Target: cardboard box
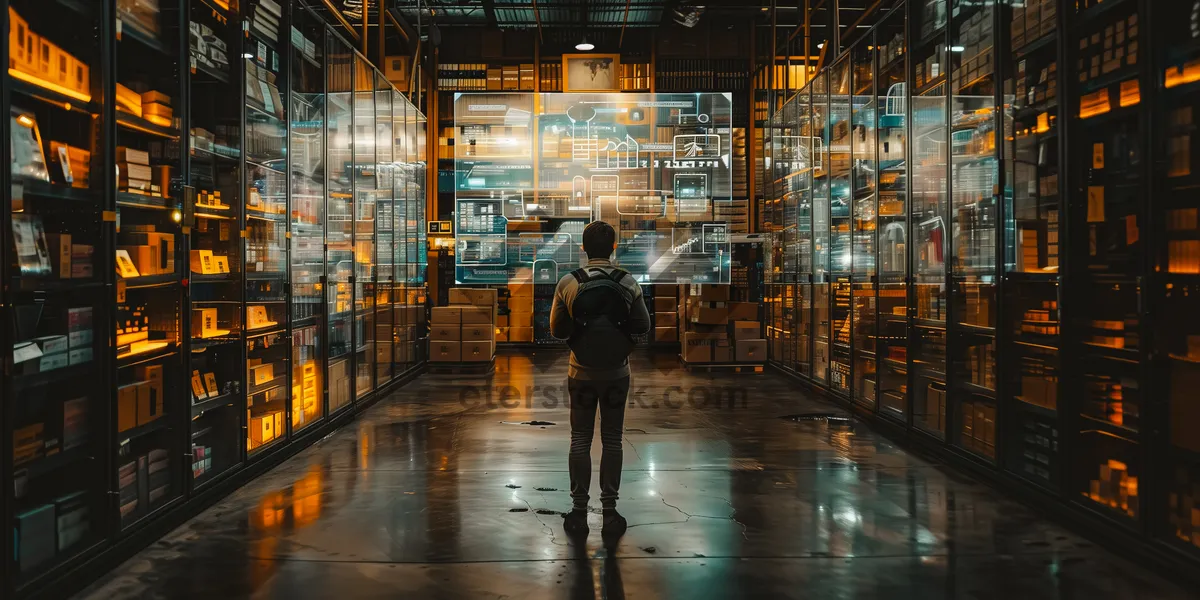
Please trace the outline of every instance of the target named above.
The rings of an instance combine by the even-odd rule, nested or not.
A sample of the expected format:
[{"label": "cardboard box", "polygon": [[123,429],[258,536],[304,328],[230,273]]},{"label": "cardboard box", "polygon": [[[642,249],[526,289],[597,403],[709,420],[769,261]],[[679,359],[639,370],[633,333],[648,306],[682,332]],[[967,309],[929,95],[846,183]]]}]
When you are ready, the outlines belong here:
[{"label": "cardboard box", "polygon": [[461,324],[477,325],[481,324],[492,325],[494,318],[494,310],[486,307],[468,306],[461,307]]},{"label": "cardboard box", "polygon": [[676,310],[678,301],[674,296],[668,297],[662,297],[656,296],[654,299],[654,303],[653,307],[656,314],[660,314],[666,312],[673,312]]},{"label": "cardboard box", "polygon": [[163,364],[137,367],[136,375],[146,383],[144,398],[139,392],[138,419],[139,426],[160,417],[165,409],[165,396]]},{"label": "cardboard box", "polygon": [[461,323],[462,306],[443,306],[431,308],[431,324],[450,324],[457,325]]},{"label": "cardboard box", "polygon": [[726,285],[700,285],[693,289],[692,297],[698,297],[700,301],[707,302],[725,302],[729,300],[730,294],[730,286]]},{"label": "cardboard box", "polygon": [[251,375],[251,385],[262,385],[268,383],[274,379],[273,363],[255,365],[250,367]]},{"label": "cardboard box", "polygon": [[678,342],[678,331],[676,327],[672,326],[670,327],[654,327],[654,342]]},{"label": "cardboard box", "polygon": [[508,287],[510,297],[515,297],[532,298],[534,294],[534,288],[532,283],[522,283],[520,284],[509,284]]},{"label": "cardboard box", "polygon": [[485,362],[492,359],[494,345],[490,340],[488,341],[472,341],[460,343],[460,360],[464,362]]},{"label": "cardboard box", "polygon": [[430,340],[439,341],[459,341],[460,335],[460,325],[456,324],[431,323],[429,333]]},{"label": "cardboard box", "polygon": [[712,362],[717,363],[732,363],[734,356],[733,347],[726,345],[724,346],[714,346],[712,349]]},{"label": "cardboard box", "polygon": [[697,334],[686,331],[681,349],[684,361],[688,363],[703,363],[712,362],[712,340],[705,334]]},{"label": "cardboard box", "polygon": [[678,323],[678,314],[672,311],[673,312],[659,312],[654,314],[653,318],[655,327],[676,327]]},{"label": "cardboard box", "polygon": [[733,340],[749,340],[761,338],[761,323],[758,321],[734,321],[732,325]]},{"label": "cardboard box", "polygon": [[459,341],[468,342],[486,341],[490,342],[494,341],[495,337],[496,328],[489,324],[473,325],[463,324],[460,331]]},{"label": "cardboard box", "polygon": [[449,291],[449,304],[454,305],[464,305],[483,306],[487,307],[494,306],[498,303],[498,290],[485,288],[451,288]]},{"label": "cardboard box", "polygon": [[760,363],[766,361],[766,347],[767,343],[765,339],[744,339],[735,341],[735,358],[737,362],[745,362]]},{"label": "cardboard box", "polygon": [[514,313],[509,315],[508,314],[510,328],[532,328],[532,313]]},{"label": "cardboard box", "polygon": [[528,343],[533,342],[533,331],[532,327],[509,327],[509,342],[524,342]]},{"label": "cardboard box", "polygon": [[506,325],[505,327],[497,327],[494,341],[498,343],[499,342],[509,342],[509,329]]},{"label": "cardboard box", "polygon": [[144,425],[160,417],[162,412],[162,405],[156,402],[158,397],[151,388],[150,381],[141,381],[136,383],[137,391],[137,421],[138,425]]},{"label": "cardboard box", "polygon": [[118,432],[123,432],[138,426],[138,383],[132,383],[124,385],[118,387]]},{"label": "cardboard box", "polygon": [[532,314],[533,310],[533,300],[532,295],[528,297],[510,297],[508,300],[508,307],[510,314]]},{"label": "cardboard box", "polygon": [[459,362],[461,359],[461,351],[460,342],[454,341],[431,341],[429,359],[432,362]]},{"label": "cardboard box", "polygon": [[755,321],[759,320],[759,304],[752,302],[729,302],[727,305],[730,321]]},{"label": "cardboard box", "polygon": [[689,308],[689,320],[693,323],[709,325],[725,325],[728,321],[728,308],[724,306],[714,306],[719,303],[700,302]]}]

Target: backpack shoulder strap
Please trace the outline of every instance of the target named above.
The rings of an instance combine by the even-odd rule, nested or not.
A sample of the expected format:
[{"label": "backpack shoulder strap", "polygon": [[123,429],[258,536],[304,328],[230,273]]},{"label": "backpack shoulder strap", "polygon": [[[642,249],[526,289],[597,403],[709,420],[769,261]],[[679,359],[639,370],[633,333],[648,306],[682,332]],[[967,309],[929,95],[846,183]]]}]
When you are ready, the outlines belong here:
[{"label": "backpack shoulder strap", "polygon": [[573,270],[571,274],[577,282],[581,284],[585,282],[590,278],[584,268]]},{"label": "backpack shoulder strap", "polygon": [[629,274],[625,271],[618,268],[614,268],[611,272],[608,273],[608,277],[613,281],[619,283]]}]

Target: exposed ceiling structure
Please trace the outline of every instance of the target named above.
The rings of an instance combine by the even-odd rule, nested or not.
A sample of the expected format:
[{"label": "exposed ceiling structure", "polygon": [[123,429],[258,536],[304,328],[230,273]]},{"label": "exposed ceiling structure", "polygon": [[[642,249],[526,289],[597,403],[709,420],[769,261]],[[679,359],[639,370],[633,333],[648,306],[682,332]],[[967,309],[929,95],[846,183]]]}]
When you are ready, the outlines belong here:
[{"label": "exposed ceiling structure", "polygon": [[[434,41],[437,46],[443,30],[475,27],[515,31],[536,29],[544,44],[561,44],[585,34],[601,41],[627,38],[632,31],[663,27],[686,27],[699,28],[750,22],[768,28],[774,20],[778,55],[801,53],[804,8],[809,9],[809,53],[816,54],[836,25],[844,45],[866,32],[897,0],[710,0],[305,0],[336,26],[353,29],[352,37],[360,36],[364,7],[367,12],[368,32],[374,46],[379,24],[378,2],[382,1],[390,13],[383,23],[388,46],[412,48],[417,32],[426,41],[432,26],[435,30]],[[760,44],[767,39],[760,28]]]}]

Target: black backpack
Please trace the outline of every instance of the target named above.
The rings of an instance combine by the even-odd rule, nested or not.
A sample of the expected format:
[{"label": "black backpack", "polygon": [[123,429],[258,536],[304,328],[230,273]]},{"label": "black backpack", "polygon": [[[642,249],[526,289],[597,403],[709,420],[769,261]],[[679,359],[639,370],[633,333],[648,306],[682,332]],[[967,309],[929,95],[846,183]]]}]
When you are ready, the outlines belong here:
[{"label": "black backpack", "polygon": [[622,367],[635,346],[633,339],[628,332],[628,322],[633,298],[632,293],[620,282],[630,274],[617,268],[608,273],[598,269],[592,273],[580,268],[570,273],[578,282],[578,290],[570,308],[573,321],[573,331],[567,342],[579,365],[600,369],[613,369]]}]

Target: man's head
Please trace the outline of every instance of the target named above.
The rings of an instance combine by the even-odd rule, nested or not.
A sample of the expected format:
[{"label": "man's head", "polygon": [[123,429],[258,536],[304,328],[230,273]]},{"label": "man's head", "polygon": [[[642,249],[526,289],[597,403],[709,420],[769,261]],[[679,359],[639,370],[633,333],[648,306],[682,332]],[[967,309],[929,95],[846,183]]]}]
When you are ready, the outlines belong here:
[{"label": "man's head", "polygon": [[609,258],[616,248],[616,234],[614,228],[604,221],[594,221],[583,230],[583,248],[589,259],[602,258]]}]

